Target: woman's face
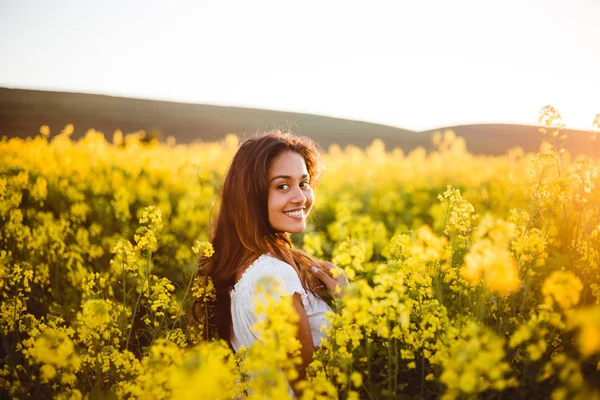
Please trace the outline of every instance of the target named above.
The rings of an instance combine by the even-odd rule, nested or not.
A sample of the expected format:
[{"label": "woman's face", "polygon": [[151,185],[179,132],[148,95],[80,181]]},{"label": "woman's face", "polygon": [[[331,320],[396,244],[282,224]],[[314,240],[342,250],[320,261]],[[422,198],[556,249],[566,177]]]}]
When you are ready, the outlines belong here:
[{"label": "woman's face", "polygon": [[269,179],[268,206],[268,216],[271,227],[275,230],[281,232],[298,233],[303,231],[306,227],[306,219],[312,206],[314,199],[309,177],[305,162],[301,155],[292,151],[286,151],[277,156],[273,161],[268,173]]}]

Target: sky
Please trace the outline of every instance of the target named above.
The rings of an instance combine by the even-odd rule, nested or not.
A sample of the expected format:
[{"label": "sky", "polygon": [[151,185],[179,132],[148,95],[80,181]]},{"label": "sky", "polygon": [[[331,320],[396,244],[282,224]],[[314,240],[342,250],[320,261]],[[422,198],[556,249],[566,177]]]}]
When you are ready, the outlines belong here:
[{"label": "sky", "polygon": [[567,127],[590,129],[595,114],[600,112],[600,0],[489,0],[303,1],[164,1],[130,0],[126,1],[0,0],[0,87],[94,93],[130,97],[303,112],[378,123],[416,130],[475,123],[513,123],[536,124],[539,110],[549,103],[558,108]]}]

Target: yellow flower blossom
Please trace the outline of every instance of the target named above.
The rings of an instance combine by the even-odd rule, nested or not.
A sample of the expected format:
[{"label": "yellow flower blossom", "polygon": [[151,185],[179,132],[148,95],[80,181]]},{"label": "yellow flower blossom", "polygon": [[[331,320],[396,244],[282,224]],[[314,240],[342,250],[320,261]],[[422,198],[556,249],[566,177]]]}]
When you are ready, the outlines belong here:
[{"label": "yellow flower blossom", "polygon": [[99,299],[85,301],[83,308],[83,320],[85,324],[91,329],[104,329],[111,320],[109,313],[110,311],[110,305],[106,301]]},{"label": "yellow flower blossom", "polygon": [[571,272],[558,270],[553,272],[543,283],[542,292],[546,304],[552,305],[556,303],[563,309],[569,309],[578,304],[580,299],[580,294],[583,288],[583,284],[579,278]]},{"label": "yellow flower blossom", "polygon": [[437,197],[442,202],[447,202],[447,208],[444,220],[444,225],[443,229],[445,234],[449,235],[454,232],[456,233],[458,239],[465,240],[467,236],[472,230],[472,222],[476,220],[478,216],[475,212],[473,205],[467,201],[463,199],[459,190],[455,189],[448,185],[447,190],[442,194]]},{"label": "yellow flower blossom", "polygon": [[595,306],[583,309],[576,309],[568,316],[569,326],[578,329],[577,339],[580,351],[583,356],[587,357],[600,352],[600,306]]},{"label": "yellow flower blossom", "polygon": [[516,381],[509,377],[510,367],[504,359],[503,340],[494,334],[488,329],[472,321],[467,321],[465,325],[458,330],[456,338],[451,337],[447,347],[444,351],[444,355],[440,354],[443,371],[439,379],[447,388],[442,398],[453,399],[461,396],[473,396],[490,389],[502,390],[516,385]]},{"label": "yellow flower blossom", "polygon": [[194,254],[198,257],[199,257],[203,256],[208,258],[212,256],[214,253],[214,249],[211,243],[210,242],[206,242],[196,241],[193,247],[192,248]]},{"label": "yellow flower blossom", "polygon": [[463,277],[473,285],[477,285],[482,278],[488,288],[504,296],[514,292],[520,287],[520,279],[516,263],[508,249],[509,244],[514,234],[514,224],[487,216],[481,221],[474,233],[475,242],[465,257],[462,272]]}]

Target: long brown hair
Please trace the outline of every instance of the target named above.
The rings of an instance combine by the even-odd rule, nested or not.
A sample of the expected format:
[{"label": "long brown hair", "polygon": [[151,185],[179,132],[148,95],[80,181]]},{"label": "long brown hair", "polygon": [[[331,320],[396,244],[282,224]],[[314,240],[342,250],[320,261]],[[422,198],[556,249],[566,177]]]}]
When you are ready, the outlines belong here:
[{"label": "long brown hair", "polygon": [[[322,170],[321,159],[313,141],[306,137],[277,131],[272,131],[245,141],[238,150],[233,159],[222,188],[220,205],[217,218],[214,223],[210,239],[215,251],[211,258],[200,260],[197,275],[211,278],[216,290],[216,301],[210,305],[209,317],[205,328],[213,335],[218,332],[220,338],[230,341],[232,336],[232,323],[230,290],[236,282],[237,273],[248,266],[261,255],[267,253],[289,264],[297,271],[305,289],[312,291],[309,282],[311,276],[310,267],[316,260],[300,250],[292,249],[289,235],[284,232],[277,232],[270,226],[268,216],[268,172],[272,162],[277,156],[286,151],[296,152],[303,157],[311,180],[311,185],[315,186]],[[192,310],[193,317],[198,321],[204,314],[195,303]]]}]

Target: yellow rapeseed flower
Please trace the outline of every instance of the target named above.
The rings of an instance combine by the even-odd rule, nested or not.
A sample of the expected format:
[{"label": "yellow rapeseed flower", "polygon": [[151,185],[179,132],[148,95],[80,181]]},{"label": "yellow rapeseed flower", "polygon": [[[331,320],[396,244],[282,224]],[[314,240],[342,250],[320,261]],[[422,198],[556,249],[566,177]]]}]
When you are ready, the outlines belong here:
[{"label": "yellow rapeseed flower", "polygon": [[574,310],[568,317],[568,322],[570,327],[578,329],[577,339],[579,346],[579,350],[584,357],[588,357],[593,354],[600,353],[600,306],[596,306]]},{"label": "yellow rapeseed flower", "polygon": [[111,308],[109,304],[104,300],[100,299],[93,299],[85,302],[83,306],[83,321],[88,328],[93,329],[104,329],[111,320],[110,313]]},{"label": "yellow rapeseed flower", "polygon": [[553,272],[544,282],[542,288],[542,293],[544,297],[544,302],[550,305],[557,304],[564,310],[569,309],[578,304],[583,286],[580,279],[570,271],[562,271],[558,270]]},{"label": "yellow rapeseed flower", "polygon": [[207,258],[211,257],[214,253],[214,249],[211,243],[206,241],[195,241],[195,243],[193,247],[192,248],[193,253],[198,257],[207,257]]}]

